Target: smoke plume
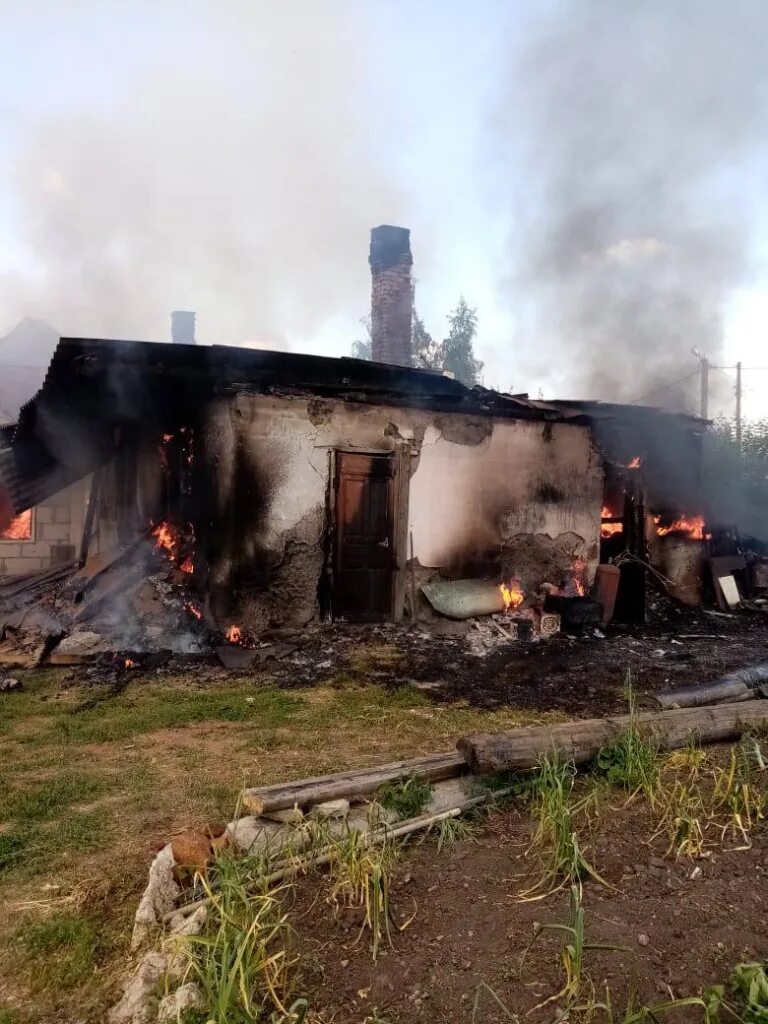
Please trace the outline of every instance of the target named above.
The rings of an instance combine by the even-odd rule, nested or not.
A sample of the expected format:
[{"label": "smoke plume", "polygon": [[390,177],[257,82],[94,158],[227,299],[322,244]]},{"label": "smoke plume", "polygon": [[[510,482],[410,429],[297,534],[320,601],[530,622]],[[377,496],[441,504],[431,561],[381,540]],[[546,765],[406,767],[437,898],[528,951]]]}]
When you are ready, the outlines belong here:
[{"label": "smoke plume", "polygon": [[25,258],[14,271],[0,272],[0,306],[5,327],[25,314],[49,320],[63,334],[168,340],[171,308],[196,309],[200,341],[282,347],[288,337],[314,333],[359,296],[363,305],[370,286],[365,256],[371,223],[402,216],[398,193],[375,146],[387,144],[386,132],[371,132],[368,89],[373,42],[359,6],[334,1],[326,4],[178,4],[178,38],[165,38],[164,51],[122,95],[93,97],[25,130],[26,150],[18,157],[15,203]]},{"label": "smoke plume", "polygon": [[[738,0],[724,5],[713,0],[564,0],[553,5],[515,69],[507,107],[515,113],[507,128],[520,148],[525,174],[513,244],[516,257],[514,290],[520,326],[518,354],[531,351],[529,376],[547,380],[549,391],[570,391],[573,397],[632,401],[648,394],[647,402],[697,411],[694,346],[716,363],[722,353],[724,308],[734,289],[744,281],[750,258],[750,223],[764,178],[768,116],[764,47],[768,26],[768,5],[761,0]],[[670,383],[688,374],[695,378],[670,389]]]}]

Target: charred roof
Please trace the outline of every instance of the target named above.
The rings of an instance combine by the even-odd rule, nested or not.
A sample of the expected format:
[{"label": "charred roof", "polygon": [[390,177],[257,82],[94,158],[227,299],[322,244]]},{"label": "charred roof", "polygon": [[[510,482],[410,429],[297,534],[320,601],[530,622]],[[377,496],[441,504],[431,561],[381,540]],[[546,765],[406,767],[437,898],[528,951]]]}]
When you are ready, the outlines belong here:
[{"label": "charred roof", "polygon": [[361,360],[228,347],[97,339],[61,338],[39,392],[22,408],[17,425],[0,451],[0,485],[17,511],[22,511],[106,462],[114,454],[116,433],[124,428],[160,429],[181,418],[193,418],[205,403],[226,394],[253,393],[270,395],[327,397],[353,403],[396,406],[501,418],[557,421],[581,419],[580,413],[475,386],[469,387],[454,379],[435,372]]}]

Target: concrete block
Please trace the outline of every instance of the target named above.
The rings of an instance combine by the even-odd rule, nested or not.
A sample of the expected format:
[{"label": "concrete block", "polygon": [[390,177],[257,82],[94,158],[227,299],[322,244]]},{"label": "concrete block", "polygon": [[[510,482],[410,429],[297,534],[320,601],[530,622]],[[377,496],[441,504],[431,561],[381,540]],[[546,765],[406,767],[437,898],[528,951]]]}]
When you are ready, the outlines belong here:
[{"label": "concrete block", "polygon": [[50,524],[40,524],[38,531],[38,536],[40,540],[57,541],[69,541],[69,536],[70,530],[68,524],[60,523],[52,523]]},{"label": "concrete block", "polygon": [[71,520],[71,506],[68,504],[54,508],[54,523],[65,523],[69,524]]},{"label": "concrete block", "polygon": [[54,520],[54,508],[50,506],[40,505],[35,509],[35,518],[38,524],[47,523],[52,523]]},{"label": "concrete block", "polygon": [[27,558],[42,558],[46,559],[50,558],[51,550],[51,543],[46,541],[30,541],[20,545],[21,549],[19,553],[20,557]]},{"label": "concrete block", "polygon": [[17,557],[21,556],[22,546],[19,542],[0,541],[0,559]]},{"label": "concrete block", "polygon": [[21,557],[17,558],[5,558],[5,571],[10,574],[17,573],[32,572],[44,568],[45,559],[41,558],[26,558]]}]

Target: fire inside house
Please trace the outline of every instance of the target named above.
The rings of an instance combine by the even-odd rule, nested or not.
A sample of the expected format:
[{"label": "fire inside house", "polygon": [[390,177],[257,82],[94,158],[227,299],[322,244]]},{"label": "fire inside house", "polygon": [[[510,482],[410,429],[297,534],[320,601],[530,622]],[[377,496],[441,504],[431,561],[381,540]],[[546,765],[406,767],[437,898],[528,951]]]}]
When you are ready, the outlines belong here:
[{"label": "fire inside house", "polygon": [[491,607],[540,621],[544,612],[563,613],[594,593],[611,614],[630,621],[644,618],[648,566],[666,581],[673,596],[692,604],[702,600],[708,528],[699,491],[703,421],[648,409],[589,402],[544,402],[465,385],[445,375],[409,367],[413,285],[408,231],[385,226],[371,232],[373,362],[193,344],[188,313],[175,325],[184,340],[166,344],[68,338],[60,340],[41,391],[24,409],[0,451],[0,488],[6,513],[0,545],[15,543],[13,569],[22,570],[24,543],[34,544],[32,507],[45,528],[45,503],[71,488],[80,488],[84,510],[67,536],[72,563],[100,556],[105,564],[142,543],[186,582],[186,618],[219,629],[231,643],[243,642],[266,628],[327,617],[368,621],[414,616],[428,607],[424,595],[435,581],[479,581],[492,587]]}]

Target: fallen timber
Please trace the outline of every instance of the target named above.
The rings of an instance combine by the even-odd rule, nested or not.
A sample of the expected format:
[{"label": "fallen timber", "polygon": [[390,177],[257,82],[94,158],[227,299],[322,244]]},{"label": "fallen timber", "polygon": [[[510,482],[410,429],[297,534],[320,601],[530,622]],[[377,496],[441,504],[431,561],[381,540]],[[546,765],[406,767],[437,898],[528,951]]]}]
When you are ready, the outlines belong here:
[{"label": "fallen timber", "polygon": [[763,662],[737,669],[710,683],[661,692],[654,697],[662,709],[692,707],[754,699],[761,695],[763,686],[768,683],[768,663]]},{"label": "fallen timber", "polygon": [[476,733],[459,740],[457,747],[472,773],[485,774],[502,771],[532,769],[545,757],[555,755],[579,765],[592,760],[601,749],[615,742],[630,728],[636,728],[641,735],[658,746],[659,750],[670,750],[682,747],[693,741],[700,744],[737,740],[746,732],[768,728],[768,701],[758,700],[699,708],[686,708],[520,728],[500,733]]},{"label": "fallen timber", "polygon": [[458,776],[466,771],[465,761],[459,753],[452,751],[444,753],[395,762],[380,766],[245,790],[242,795],[242,805],[249,813],[258,814],[295,807],[301,808],[340,798],[362,798],[374,792],[385,783],[394,782],[408,775],[414,775],[428,782],[434,782]]}]

